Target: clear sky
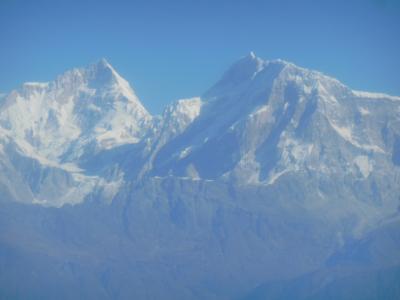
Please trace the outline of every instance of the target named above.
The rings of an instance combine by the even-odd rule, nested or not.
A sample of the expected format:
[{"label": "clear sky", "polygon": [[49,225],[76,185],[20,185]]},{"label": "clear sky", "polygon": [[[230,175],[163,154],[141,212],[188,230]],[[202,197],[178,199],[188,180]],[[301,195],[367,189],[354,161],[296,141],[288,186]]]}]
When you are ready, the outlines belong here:
[{"label": "clear sky", "polygon": [[400,0],[321,0],[317,1],[287,0],[262,1],[252,0],[191,1],[187,0],[106,1],[61,0],[0,0],[0,93],[7,92],[26,81],[49,81],[69,68],[88,65],[104,57],[130,82],[146,107],[153,113],[159,113],[167,103],[180,98],[200,95],[212,85],[229,65],[252,50],[263,59],[281,58],[305,67],[319,70],[340,80],[352,88],[400,95]]}]

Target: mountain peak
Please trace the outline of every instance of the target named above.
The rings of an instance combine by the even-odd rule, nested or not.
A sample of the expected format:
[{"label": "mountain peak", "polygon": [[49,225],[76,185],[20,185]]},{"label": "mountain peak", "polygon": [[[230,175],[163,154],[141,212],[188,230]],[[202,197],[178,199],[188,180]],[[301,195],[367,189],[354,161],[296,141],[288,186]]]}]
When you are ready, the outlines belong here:
[{"label": "mountain peak", "polygon": [[68,90],[74,90],[79,88],[79,86],[85,85],[89,84],[90,88],[101,89],[107,89],[125,80],[120,76],[106,59],[104,57],[98,61],[85,66],[68,70],[62,74],[57,77],[56,82],[58,86],[62,86]]},{"label": "mountain peak", "polygon": [[101,58],[98,62],[93,64],[88,67],[89,69],[92,68],[97,71],[95,72],[97,73],[108,73],[114,76],[115,77],[119,76],[119,75],[113,67],[105,58]]},{"label": "mountain peak", "polygon": [[88,81],[90,87],[105,91],[109,91],[111,90],[118,91],[129,99],[136,98],[135,92],[130,85],[114,68],[104,57],[96,63],[90,65],[82,69],[80,69],[82,74]]},{"label": "mountain peak", "polygon": [[250,51],[248,54],[240,59],[239,60],[237,63],[241,63],[240,62],[244,63],[248,63],[252,64],[259,65],[265,62],[264,61],[264,60],[259,57],[254,53],[256,52]]},{"label": "mountain peak", "polygon": [[249,54],[243,57],[233,64],[223,76],[222,81],[226,80],[230,82],[237,83],[241,82],[247,79],[252,77],[254,74],[258,72],[265,66],[266,62],[255,55],[254,52],[250,52]]},{"label": "mountain peak", "polygon": [[97,63],[98,66],[106,67],[110,68],[111,66],[109,62],[108,62],[106,58],[104,58],[104,57],[100,59]]},{"label": "mountain peak", "polygon": [[114,80],[118,77],[120,77],[119,75],[111,65],[105,58],[101,58],[99,61],[85,68],[88,72],[88,74],[92,75],[94,77],[99,77],[103,79]]},{"label": "mountain peak", "polygon": [[209,90],[204,94],[204,98],[213,98],[222,93],[228,92],[233,92],[237,91],[237,87],[248,83],[261,71],[268,65],[268,61],[264,61],[264,60],[256,56],[254,52],[252,51],[245,56],[241,58],[236,62],[225,72],[220,80]]},{"label": "mountain peak", "polygon": [[151,117],[143,106],[128,82],[116,72],[104,57],[99,61],[85,67],[71,69],[60,75],[55,80],[48,83],[29,82],[24,84],[7,98],[7,105],[2,104],[2,110],[0,110],[0,125],[5,124],[17,141],[26,144],[29,148],[25,153],[39,153],[41,157],[58,164],[62,160],[75,159],[80,156],[93,145],[99,149],[110,149],[119,145],[136,143],[142,136]]}]

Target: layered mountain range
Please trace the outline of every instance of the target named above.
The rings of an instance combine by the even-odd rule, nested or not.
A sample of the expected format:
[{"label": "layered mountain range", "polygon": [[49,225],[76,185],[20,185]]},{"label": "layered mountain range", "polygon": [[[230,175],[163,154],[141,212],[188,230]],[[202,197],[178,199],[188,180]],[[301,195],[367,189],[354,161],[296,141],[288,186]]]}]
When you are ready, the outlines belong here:
[{"label": "layered mountain range", "polygon": [[[265,61],[251,53],[231,66],[216,84],[199,97],[178,100],[167,107],[161,116],[152,116],[144,107],[127,81],[104,59],[90,66],[69,71],[48,83],[26,83],[2,99],[0,105],[0,297],[28,299],[44,298],[87,299],[327,299],[395,299],[399,296],[400,250],[400,97],[357,91],[322,73],[302,68],[282,60]],[[374,287],[369,292],[364,289],[365,284]]]}]

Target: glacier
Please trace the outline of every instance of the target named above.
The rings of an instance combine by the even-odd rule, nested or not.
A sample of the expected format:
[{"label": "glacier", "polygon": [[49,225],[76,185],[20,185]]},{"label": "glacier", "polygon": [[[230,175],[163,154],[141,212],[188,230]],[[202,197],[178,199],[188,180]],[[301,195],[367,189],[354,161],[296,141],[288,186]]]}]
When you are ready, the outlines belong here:
[{"label": "glacier", "polygon": [[334,78],[283,60],[264,60],[251,53],[236,62],[224,73],[219,81],[202,95],[172,102],[161,115],[153,116],[147,111],[128,82],[104,59],[87,67],[70,70],[48,83],[30,82],[0,98],[0,299],[341,299],[399,299],[400,290],[400,97],[353,90]]}]

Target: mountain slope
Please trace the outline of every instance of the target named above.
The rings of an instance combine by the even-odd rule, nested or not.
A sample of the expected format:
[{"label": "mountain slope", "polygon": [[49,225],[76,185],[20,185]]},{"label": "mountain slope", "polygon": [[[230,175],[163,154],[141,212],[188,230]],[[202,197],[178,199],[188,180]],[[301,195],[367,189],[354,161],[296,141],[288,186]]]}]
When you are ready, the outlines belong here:
[{"label": "mountain slope", "polygon": [[337,220],[354,213],[356,222],[355,231],[360,232],[394,213],[399,205],[400,183],[400,171],[397,160],[400,125],[400,98],[376,94],[367,94],[353,91],[338,81],[315,71],[306,70],[284,61],[264,61],[251,54],[232,66],[223,76],[221,80],[202,97],[203,104],[199,115],[185,131],[161,148],[155,157],[151,174],[162,177],[168,174],[192,179],[217,180],[240,185],[285,186],[294,186],[293,192],[284,191],[287,197],[296,197],[296,193],[304,189],[303,205],[317,213],[326,213],[327,217]]},{"label": "mountain slope", "polygon": [[[60,206],[66,203],[75,203],[80,202],[99,185],[104,186],[102,178],[83,170],[80,165],[97,153],[126,145],[139,143],[150,127],[152,117],[142,105],[127,82],[104,59],[86,68],[70,70],[49,83],[25,83],[20,90],[13,91],[5,99],[0,108],[1,143],[6,152],[4,159],[12,170],[20,176],[37,177],[37,182],[27,186],[32,195],[16,196],[14,200]],[[53,180],[59,176],[54,174],[62,174],[63,180]],[[15,190],[9,182],[8,187]]]},{"label": "mountain slope", "polygon": [[103,149],[111,148],[121,144],[136,143],[143,135],[143,131],[151,117],[139,101],[127,82],[103,59],[98,63],[82,69],[74,69],[58,77],[55,81],[48,83],[25,83],[20,90],[12,92],[6,99],[1,108],[0,124],[13,138],[27,152],[31,151],[50,160],[69,161],[78,159],[88,144],[93,143],[96,148]]},{"label": "mountain slope", "polygon": [[[392,167],[391,156],[396,155],[395,139],[399,131],[399,98],[391,97],[365,97],[361,94],[353,91],[339,82],[320,73],[303,69],[283,61],[263,61],[252,54],[234,65],[213,88],[202,97],[204,104],[200,115],[185,133],[158,155],[159,174],[175,171],[180,176],[185,176],[185,169],[191,166],[198,169],[204,178],[213,179],[224,177],[237,177],[238,182],[259,183],[270,183],[282,174],[292,171],[310,169],[323,173],[336,172],[344,173],[350,171],[354,173],[360,172],[364,177],[368,177],[374,158],[381,162],[388,161],[385,167]],[[350,168],[337,160],[339,154],[344,159]],[[190,152],[182,159],[181,152],[190,147]],[[204,161],[213,161],[213,169],[209,168]],[[325,153],[333,150],[337,153]]]},{"label": "mountain slope", "polygon": [[28,84],[8,95],[0,111],[0,298],[43,299],[59,298],[64,299],[217,299],[258,298],[284,299],[298,294],[305,299],[347,299],[349,291],[364,298],[363,284],[370,285],[371,299],[378,299],[380,294],[396,300],[398,286],[400,197],[400,97],[354,91],[335,79],[281,60],[264,61],[252,53],[236,62],[202,97],[179,100],[167,107],[161,116],[150,116],[129,86],[105,60],[86,68],[69,71],[53,82],[46,84]]}]

